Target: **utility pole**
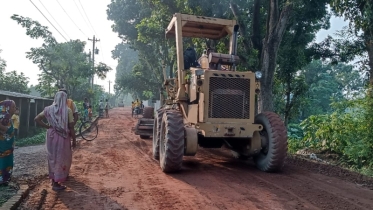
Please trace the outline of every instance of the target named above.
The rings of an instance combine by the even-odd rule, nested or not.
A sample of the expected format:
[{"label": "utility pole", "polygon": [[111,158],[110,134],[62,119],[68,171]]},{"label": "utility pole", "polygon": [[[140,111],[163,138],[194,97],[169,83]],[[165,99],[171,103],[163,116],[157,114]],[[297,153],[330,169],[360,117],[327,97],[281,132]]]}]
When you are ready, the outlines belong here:
[{"label": "utility pole", "polygon": [[[88,37],[88,40],[93,42],[92,55],[92,70],[94,71],[95,54],[98,54],[98,49],[95,50],[95,43],[101,40],[95,38],[95,34],[93,37],[93,39],[89,39]],[[93,72],[92,79],[92,88],[93,90],[94,80],[94,74]]]}]

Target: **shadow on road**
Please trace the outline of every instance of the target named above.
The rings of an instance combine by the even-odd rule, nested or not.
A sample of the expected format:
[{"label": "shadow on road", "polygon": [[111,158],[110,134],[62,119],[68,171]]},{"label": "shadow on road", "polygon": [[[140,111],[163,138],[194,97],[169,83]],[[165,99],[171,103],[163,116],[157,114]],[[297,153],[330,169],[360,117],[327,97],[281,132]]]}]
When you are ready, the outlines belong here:
[{"label": "shadow on road", "polygon": [[105,195],[91,188],[83,182],[77,180],[73,177],[69,177],[69,180],[65,183],[69,190],[58,192],[58,198],[70,209],[101,209],[122,210],[126,210],[127,208],[120,204],[116,201]]}]

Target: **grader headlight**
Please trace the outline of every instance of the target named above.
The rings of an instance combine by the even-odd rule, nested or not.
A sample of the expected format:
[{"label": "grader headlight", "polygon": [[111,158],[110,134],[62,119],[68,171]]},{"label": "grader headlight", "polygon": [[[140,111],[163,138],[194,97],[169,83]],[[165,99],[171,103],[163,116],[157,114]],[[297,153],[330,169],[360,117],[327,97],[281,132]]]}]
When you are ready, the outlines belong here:
[{"label": "grader headlight", "polygon": [[260,71],[256,71],[255,74],[256,79],[258,79],[262,78],[262,72]]}]

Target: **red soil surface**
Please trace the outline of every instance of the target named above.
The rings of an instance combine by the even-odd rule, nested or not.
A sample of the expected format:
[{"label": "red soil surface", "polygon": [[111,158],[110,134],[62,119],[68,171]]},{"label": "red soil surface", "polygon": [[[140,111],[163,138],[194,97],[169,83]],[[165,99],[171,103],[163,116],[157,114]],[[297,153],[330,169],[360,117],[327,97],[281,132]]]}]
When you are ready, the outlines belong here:
[{"label": "red soil surface", "polygon": [[99,119],[99,136],[92,142],[80,141],[73,155],[73,162],[70,179],[65,183],[68,188],[62,192],[54,192],[47,177],[38,184],[23,203],[21,209],[113,209],[205,209],[209,210],[218,209],[267,209],[339,209],[373,209],[373,180],[334,166],[320,164],[294,158],[287,159],[282,173],[265,173],[258,170],[250,160],[245,162],[234,159],[228,150],[222,149],[200,149],[195,157],[184,157],[183,169],[180,173],[172,174],[165,174],[161,171],[158,161],[154,160],[151,153],[152,140],[142,140],[131,131],[137,121],[130,116],[130,107],[110,109],[110,118]]}]

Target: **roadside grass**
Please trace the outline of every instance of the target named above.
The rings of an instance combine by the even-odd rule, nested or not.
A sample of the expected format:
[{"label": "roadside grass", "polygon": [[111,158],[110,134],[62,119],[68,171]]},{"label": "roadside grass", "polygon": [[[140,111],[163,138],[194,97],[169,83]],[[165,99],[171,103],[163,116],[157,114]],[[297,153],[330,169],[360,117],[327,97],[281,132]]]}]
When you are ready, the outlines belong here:
[{"label": "roadside grass", "polygon": [[341,168],[346,169],[350,171],[356,172],[363,175],[373,178],[373,166],[366,166],[358,167],[354,164],[350,162],[342,155],[328,151],[329,152],[322,152],[319,150],[306,147],[305,146],[300,144],[300,139],[294,138],[291,136],[289,136],[288,143],[288,154],[296,157],[305,159],[309,160],[313,160],[308,156],[310,155],[301,155],[296,153],[299,151],[306,150],[312,151],[315,155],[323,160],[327,161],[329,165],[330,164],[335,165]]},{"label": "roadside grass", "polygon": [[24,138],[18,139],[16,139],[15,144],[16,146],[21,147],[36,145],[44,144],[45,142],[46,136],[46,132],[41,132],[31,137]]}]

